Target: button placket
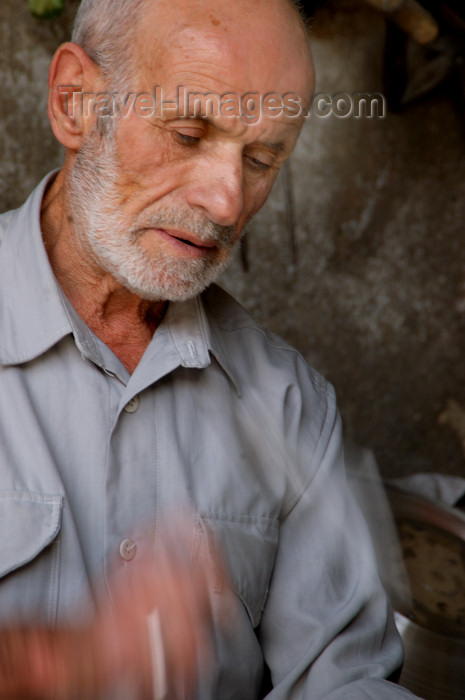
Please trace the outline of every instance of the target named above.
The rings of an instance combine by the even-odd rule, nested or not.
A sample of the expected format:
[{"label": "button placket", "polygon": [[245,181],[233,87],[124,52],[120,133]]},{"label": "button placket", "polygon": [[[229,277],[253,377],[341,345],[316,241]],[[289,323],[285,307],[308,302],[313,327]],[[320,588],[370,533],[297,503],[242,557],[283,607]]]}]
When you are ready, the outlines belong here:
[{"label": "button placket", "polygon": [[136,395],[131,399],[130,399],[124,407],[124,411],[127,413],[135,413],[138,409],[140,405],[140,399],[138,395]]},{"label": "button placket", "polygon": [[135,558],[137,551],[137,545],[133,539],[129,538],[125,538],[120,544],[119,549],[119,553],[122,559],[126,561],[131,561]]}]

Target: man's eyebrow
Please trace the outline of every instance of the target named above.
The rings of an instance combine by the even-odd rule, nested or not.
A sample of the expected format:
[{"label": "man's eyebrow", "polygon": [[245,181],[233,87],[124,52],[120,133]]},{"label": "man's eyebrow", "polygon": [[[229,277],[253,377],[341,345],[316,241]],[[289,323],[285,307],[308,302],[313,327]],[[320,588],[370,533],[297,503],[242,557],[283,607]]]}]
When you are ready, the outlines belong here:
[{"label": "man's eyebrow", "polygon": [[264,141],[266,142],[261,142],[262,144],[277,154],[281,153],[286,150],[285,149],[285,145],[283,141],[275,142],[270,142]]},{"label": "man's eyebrow", "polygon": [[[212,127],[221,131],[224,130],[218,125],[218,121],[209,115],[196,114],[195,111],[192,113],[187,113],[183,115],[172,116],[164,120],[166,123],[186,120],[186,123],[191,123],[196,121],[205,123]],[[258,141],[257,144],[270,149],[274,153],[277,155],[287,151],[286,142],[281,140],[282,141]]]},{"label": "man's eyebrow", "polygon": [[[278,154],[285,150],[285,142],[283,141],[272,142],[266,141],[259,141],[258,143],[268,148],[274,152],[274,153]],[[216,128],[221,130],[221,127],[218,126],[218,122],[208,116],[199,116],[197,117],[200,121],[204,121]],[[193,117],[187,116],[188,120]]]}]

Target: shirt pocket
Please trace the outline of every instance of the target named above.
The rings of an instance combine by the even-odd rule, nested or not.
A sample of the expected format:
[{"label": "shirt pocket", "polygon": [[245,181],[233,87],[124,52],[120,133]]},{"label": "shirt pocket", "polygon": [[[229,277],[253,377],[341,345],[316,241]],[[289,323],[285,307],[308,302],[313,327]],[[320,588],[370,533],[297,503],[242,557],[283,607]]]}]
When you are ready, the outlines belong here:
[{"label": "shirt pocket", "polygon": [[209,547],[219,561],[225,561],[232,586],[244,605],[254,628],[258,627],[266,601],[274,565],[278,541],[279,521],[272,518],[253,516],[238,516],[228,517],[201,513],[199,517],[200,527],[207,537]]},{"label": "shirt pocket", "polygon": [[22,491],[0,492],[0,617],[3,623],[9,618],[18,621],[32,618],[52,625],[55,621],[58,598],[59,572],[59,535],[63,503],[62,496],[50,496]]}]

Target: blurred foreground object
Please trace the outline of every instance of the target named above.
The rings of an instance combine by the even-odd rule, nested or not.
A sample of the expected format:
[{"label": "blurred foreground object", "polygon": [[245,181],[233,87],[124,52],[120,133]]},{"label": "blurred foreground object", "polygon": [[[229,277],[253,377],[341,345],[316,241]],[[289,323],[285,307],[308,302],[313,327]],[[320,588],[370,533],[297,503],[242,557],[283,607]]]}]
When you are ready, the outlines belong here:
[{"label": "blurred foreground object", "polygon": [[350,488],[364,516],[370,531],[375,551],[378,571],[384,587],[393,606],[397,609],[410,606],[411,601],[411,594],[406,566],[403,557],[397,529],[385,485],[382,480],[375,456],[371,450],[347,441],[345,446],[348,480]]},{"label": "blurred foreground object", "polygon": [[205,664],[211,620],[208,587],[211,576],[210,564],[200,558],[193,568],[185,543],[168,539],[157,553],[156,570],[145,561],[133,569],[130,577],[114,577],[111,583],[114,593],[111,607],[108,603],[100,605],[94,622],[82,626],[52,629],[41,626],[17,625],[0,630],[0,700],[78,700],[102,697],[159,700],[178,697],[178,685],[191,680],[198,660]]}]

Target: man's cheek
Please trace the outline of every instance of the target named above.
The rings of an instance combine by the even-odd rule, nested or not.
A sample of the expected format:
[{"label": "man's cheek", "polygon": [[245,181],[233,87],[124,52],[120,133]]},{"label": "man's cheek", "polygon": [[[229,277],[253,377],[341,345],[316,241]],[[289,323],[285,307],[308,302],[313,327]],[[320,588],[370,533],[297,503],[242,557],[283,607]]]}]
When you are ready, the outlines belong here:
[{"label": "man's cheek", "polygon": [[175,145],[168,134],[163,133],[161,129],[147,123],[140,124],[141,119],[136,117],[132,120],[124,122],[118,130],[116,142],[117,148],[118,165],[124,172],[129,174],[139,182],[156,172],[160,167],[165,166],[175,159]]},{"label": "man's cheek", "polygon": [[254,193],[253,197],[250,198],[250,203],[247,208],[248,212],[246,220],[244,226],[248,223],[263,206],[267,200],[273,187],[276,178],[275,174],[271,180],[257,187],[256,191]]}]

